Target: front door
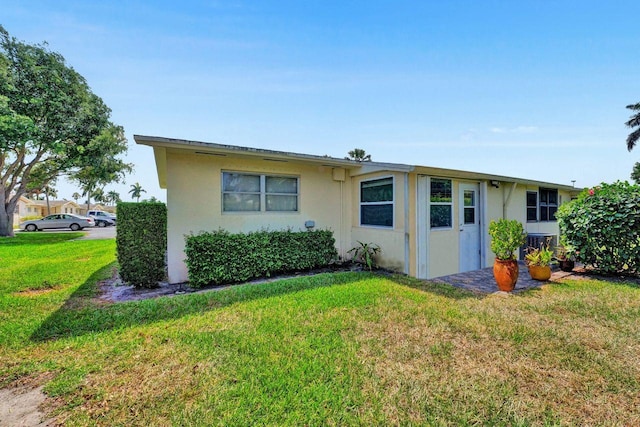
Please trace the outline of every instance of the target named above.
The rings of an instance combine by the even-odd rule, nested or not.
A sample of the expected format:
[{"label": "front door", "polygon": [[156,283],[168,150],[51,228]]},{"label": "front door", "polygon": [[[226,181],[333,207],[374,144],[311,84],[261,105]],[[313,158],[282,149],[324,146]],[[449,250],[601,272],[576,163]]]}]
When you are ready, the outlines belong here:
[{"label": "front door", "polygon": [[478,184],[461,183],[459,193],[459,216],[460,254],[459,271],[462,272],[480,269],[481,265],[480,261],[481,257],[480,244],[480,229],[479,188]]}]

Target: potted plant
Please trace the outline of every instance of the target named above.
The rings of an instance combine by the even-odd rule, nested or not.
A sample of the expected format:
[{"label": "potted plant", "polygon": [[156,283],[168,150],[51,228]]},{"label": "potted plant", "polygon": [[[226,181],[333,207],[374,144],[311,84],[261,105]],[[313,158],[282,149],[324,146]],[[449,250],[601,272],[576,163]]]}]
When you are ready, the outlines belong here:
[{"label": "potted plant", "polygon": [[513,253],[525,243],[526,239],[526,234],[522,225],[519,221],[514,220],[501,219],[497,221],[492,220],[489,225],[489,234],[491,237],[491,249],[495,256],[495,260],[493,268],[494,275],[498,288],[502,291],[510,292],[514,289],[519,275],[518,262]]},{"label": "potted plant", "polygon": [[528,267],[531,276],[533,280],[547,281],[551,276],[551,264],[553,260],[554,253],[549,248],[549,243],[548,240],[546,244],[541,244],[540,248],[528,248],[525,257],[525,261]]},{"label": "potted plant", "polygon": [[555,257],[558,262],[559,266],[561,270],[567,272],[571,272],[575,266],[574,253],[574,249],[569,245],[561,240],[560,245],[556,249]]}]

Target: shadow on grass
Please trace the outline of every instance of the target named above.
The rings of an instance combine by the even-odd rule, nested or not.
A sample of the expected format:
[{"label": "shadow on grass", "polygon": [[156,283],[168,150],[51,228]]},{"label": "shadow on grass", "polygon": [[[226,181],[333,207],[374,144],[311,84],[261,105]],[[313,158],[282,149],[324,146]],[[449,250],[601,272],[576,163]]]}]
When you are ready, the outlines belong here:
[{"label": "shadow on grass", "polygon": [[85,235],[85,233],[81,232],[34,232],[16,231],[14,237],[0,237],[0,245],[9,246],[17,246],[39,244],[53,244],[76,239]]},{"label": "shadow on grass", "polygon": [[92,299],[96,291],[96,283],[105,277],[105,268],[113,268],[111,265],[97,271],[71,295],[64,305],[46,319],[30,338],[34,341],[43,341],[131,327],[160,321],[176,319],[188,315],[201,313],[236,303],[286,294],[321,287],[353,283],[374,275],[364,273],[328,273],[264,283],[232,286],[227,288],[178,296],[164,297],[105,305],[100,305]]},{"label": "shadow on grass", "polygon": [[385,277],[397,284],[437,295],[452,299],[479,298],[486,296],[486,294],[475,292],[465,289],[454,287],[453,285],[446,283],[420,279],[400,274],[392,274]]},{"label": "shadow on grass", "polygon": [[[180,318],[187,315],[202,313],[236,303],[282,295],[310,289],[353,283],[379,276],[374,273],[356,272],[325,273],[280,280],[271,282],[231,286],[223,289],[178,296],[164,297],[104,305],[100,305],[94,298],[98,281],[105,278],[109,269],[115,268],[111,264],[97,271],[71,295],[64,305],[46,319],[30,337],[31,341],[45,341],[103,332]],[[478,298],[475,294],[444,284],[428,282],[401,275],[385,275],[383,277],[397,284],[414,288],[449,298]]]}]

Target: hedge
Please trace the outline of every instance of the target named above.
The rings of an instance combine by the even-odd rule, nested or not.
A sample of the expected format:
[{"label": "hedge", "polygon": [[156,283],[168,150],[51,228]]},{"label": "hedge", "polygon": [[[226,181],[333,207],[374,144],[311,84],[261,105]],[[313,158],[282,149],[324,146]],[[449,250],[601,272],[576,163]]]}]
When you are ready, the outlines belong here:
[{"label": "hedge", "polygon": [[592,266],[601,273],[640,276],[640,186],[621,181],[611,184],[604,183],[597,187],[584,190],[577,199],[561,206],[556,214],[564,243],[572,249],[576,260]]},{"label": "hedge", "polygon": [[190,286],[196,287],[240,282],[260,277],[268,277],[274,274],[306,270],[326,266],[337,257],[333,232],[326,230],[292,232],[291,230],[277,231],[264,230],[255,232],[233,234],[223,230],[212,232],[203,232],[197,235],[186,235],[186,246],[185,250]]},{"label": "hedge", "polygon": [[117,257],[120,268],[120,276],[123,281],[138,287],[155,287],[158,283],[166,278],[165,257],[167,246],[167,210],[164,203],[147,202],[139,203],[131,203],[119,202],[117,206]]}]

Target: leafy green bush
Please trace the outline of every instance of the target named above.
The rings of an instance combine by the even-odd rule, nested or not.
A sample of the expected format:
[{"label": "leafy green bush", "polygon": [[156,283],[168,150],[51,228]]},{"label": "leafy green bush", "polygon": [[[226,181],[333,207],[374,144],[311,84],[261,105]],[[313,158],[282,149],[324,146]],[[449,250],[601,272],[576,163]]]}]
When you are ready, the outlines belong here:
[{"label": "leafy green bush", "polygon": [[613,274],[640,275],[640,186],[618,181],[612,184],[602,184],[598,187],[584,190],[577,199],[561,206],[556,214],[563,237],[569,245],[575,248],[575,260],[591,266],[604,273]]},{"label": "leafy green bush", "polygon": [[381,248],[377,245],[373,243],[365,243],[358,241],[358,246],[351,249],[346,253],[352,254],[352,261],[359,263],[363,265],[371,271],[373,269],[378,267],[376,259],[376,255],[381,251]]},{"label": "leafy green bush", "polygon": [[167,210],[164,203],[132,203],[120,202],[117,206],[117,257],[120,268],[120,276],[123,281],[138,287],[156,287],[158,282],[164,280],[166,276],[165,267],[165,257],[167,246]]},{"label": "leafy green bush", "polygon": [[513,252],[522,246],[526,241],[527,234],[524,231],[523,225],[517,220],[498,219],[498,221],[492,220],[489,225],[489,234],[491,238],[490,248],[495,255],[497,259],[504,260],[511,260],[516,259]]},{"label": "leafy green bush", "polygon": [[223,230],[186,236],[186,261],[191,287],[199,287],[207,285],[239,282],[259,277],[265,277],[278,273],[305,270],[325,266],[337,257],[333,232],[325,230],[294,232],[289,230],[283,231],[272,231],[264,230],[256,232],[232,234]]}]

